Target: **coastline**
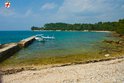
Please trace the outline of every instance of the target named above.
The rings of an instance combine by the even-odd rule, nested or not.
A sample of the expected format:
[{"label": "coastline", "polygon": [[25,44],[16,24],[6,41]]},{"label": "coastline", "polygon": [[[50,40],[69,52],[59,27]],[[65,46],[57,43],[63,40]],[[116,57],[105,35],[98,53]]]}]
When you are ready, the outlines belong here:
[{"label": "coastline", "polygon": [[[113,59],[113,56],[114,58],[118,58],[120,56],[122,57],[120,54],[118,55],[115,54],[113,55],[113,54],[112,55],[108,53],[105,52],[103,52],[102,56],[99,57],[97,55],[95,57],[88,56],[88,57],[91,57],[91,58],[87,58],[87,57],[80,57],[80,55],[76,55],[76,56],[64,56],[64,57],[62,57],[63,60],[68,60],[68,59],[64,59],[64,58],[68,58],[71,57],[71,59],[76,59],[72,61],[72,63],[70,63],[70,60],[66,62],[63,62],[63,63],[58,60],[61,59],[61,57],[59,58],[58,57],[52,57],[55,58],[56,60],[55,60],[55,63],[53,61],[52,64],[49,64],[49,63],[47,64],[47,63],[41,65],[45,65],[46,64],[47,67],[48,65],[53,66],[55,64],[56,65],[56,62],[58,62],[58,61],[61,63],[57,63],[57,65],[60,65],[62,63],[62,65],[65,65],[65,64],[72,64],[78,61],[79,60],[79,63],[81,62],[81,63],[88,63],[88,62],[98,62],[103,60],[110,60]],[[93,31],[93,32],[110,32],[110,31]],[[105,48],[100,51],[105,51],[105,50],[108,50]],[[114,43],[116,44],[116,42],[112,41],[112,43],[109,44],[113,44]],[[8,69],[7,72],[9,69],[13,69],[13,67],[11,68],[11,66]],[[17,70],[23,68],[22,66],[21,68],[17,68]],[[109,55],[109,57],[106,57],[105,55]],[[108,43],[108,42],[105,42],[103,41],[103,43]],[[51,60],[51,58],[48,58],[48,60]],[[115,37],[120,37],[120,36],[115,36]],[[117,40],[117,44],[119,45]],[[79,58],[83,58],[83,59],[79,59]],[[42,59],[38,61],[42,61]],[[33,65],[32,63],[33,66],[35,66],[36,64]],[[117,33],[114,33],[114,34],[117,34]],[[32,65],[29,65],[29,67]],[[112,31],[111,33],[113,33]],[[78,56],[77,58],[76,56]],[[93,58],[92,60],[91,58]],[[116,50],[119,51],[116,49]],[[95,54],[92,54],[95,55]],[[112,34],[114,36],[114,35]],[[75,57],[76,57],[76,58]],[[46,60],[47,60],[47,59]],[[96,59],[96,60],[95,59]],[[63,64],[64,63],[64,64]]]},{"label": "coastline", "polygon": [[62,32],[60,31],[65,32],[111,32],[113,31],[97,31],[93,30],[93,31],[92,30],[90,31],[85,30],[87,31],[83,30],[85,31],[72,30],[31,30],[33,31],[37,31],[35,32],[42,31],[40,32],[45,31],[51,31]]},{"label": "coastline", "polygon": [[45,83],[52,83],[56,82],[61,83],[67,83],[71,82],[78,83],[85,83],[87,82],[92,83],[90,82],[94,83],[98,82],[103,83],[107,82],[108,83],[114,83],[112,82],[118,83],[122,83],[124,80],[123,76],[124,70],[124,56],[123,58],[113,59],[114,60],[105,61],[94,63],[83,64],[71,65],[66,66],[66,65],[61,66],[57,66],[43,69],[31,69],[23,71],[13,74],[7,75],[3,75],[2,78],[3,83],[18,83],[16,82],[25,83],[32,83],[36,82]]},{"label": "coastline", "polygon": [[104,32],[111,33],[111,31],[90,31],[93,32]]},{"label": "coastline", "polygon": [[0,69],[1,76],[2,75],[4,75],[15,74],[19,72],[30,70],[35,70],[33,71],[38,70],[39,70],[51,68],[57,67],[70,66],[82,64],[82,65],[94,63],[104,62],[114,60],[120,59],[124,59],[124,55],[120,55],[122,56],[115,57],[111,57],[99,59],[90,60],[84,61],[80,61],[68,63],[55,64],[41,65],[29,65],[25,66],[27,65],[23,66],[18,66],[4,67]]},{"label": "coastline", "polygon": [[[102,69],[103,68],[107,66],[107,68],[108,68],[110,64],[109,63],[115,64],[117,62],[116,66],[120,68],[121,68],[122,65],[123,68],[124,60],[124,55],[119,56],[121,57],[115,56],[117,57],[112,57],[112,56],[104,58],[105,59],[97,59],[93,60],[81,61],[83,62],[79,61],[70,63],[57,64],[45,65],[31,65],[27,66],[15,67],[3,68],[0,69],[0,74],[1,72],[3,79],[2,77],[3,82],[9,83],[13,82],[12,81],[16,83],[18,81],[23,82],[23,83],[27,81],[27,82],[31,82],[32,80],[30,78],[28,75],[31,74],[31,78],[34,78],[36,76],[37,78],[37,74],[41,76],[44,76],[40,73],[45,73],[42,71],[47,71],[46,74],[50,74],[49,72],[53,69],[55,69],[55,71],[62,71],[57,69],[63,68],[61,69],[63,69],[63,71],[67,68],[68,68],[67,71],[69,71],[63,73],[67,73],[64,75],[68,76],[68,74],[71,76],[68,77],[70,77],[72,76],[68,73],[70,70],[71,71],[70,67],[74,67],[74,71],[80,72],[76,75],[80,75],[80,73],[84,73],[79,71],[84,69],[82,68],[86,68],[84,67],[79,67],[82,66],[90,65],[91,67],[87,67],[87,68],[91,68],[93,66],[94,67],[93,70],[96,71],[96,70],[100,71],[99,73],[104,76],[104,77],[103,81],[106,82],[107,81],[104,81],[105,80],[105,76],[103,75],[106,75]],[[88,78],[83,79],[80,77],[76,79],[72,78],[68,79],[62,78],[62,80],[57,80],[55,79],[53,80],[52,81],[50,77],[47,78],[50,78],[50,79],[45,78],[43,79],[49,80],[53,82],[58,81],[58,82],[62,82],[66,80],[66,81],[73,81],[77,82],[77,80],[80,80],[81,83],[84,82],[82,81]],[[59,74],[60,78],[62,76],[60,72],[58,72],[55,74],[49,75],[51,76],[55,75],[54,77]],[[41,81],[42,82],[43,82],[45,81],[41,79],[43,78],[38,77],[37,79]],[[108,71],[112,68],[108,69],[107,70],[108,73],[112,73],[114,71]],[[87,71],[87,69],[84,70],[85,71],[91,73],[93,72],[91,70]],[[105,64],[103,63],[107,64],[106,66],[102,67],[101,66],[101,64]],[[25,77],[22,73],[26,75],[26,81],[24,81],[24,77]],[[120,81],[119,82],[123,81],[123,78],[120,76],[122,80],[116,80],[118,81],[116,82]],[[111,76],[108,81],[110,83],[114,80],[111,81]],[[100,66],[98,69],[95,69],[95,66]],[[116,75],[117,74],[113,74],[115,75],[114,79],[117,79]],[[110,32],[108,31],[99,31],[102,32]],[[122,72],[122,69],[120,69],[119,72]],[[103,79],[98,77],[97,79]],[[75,69],[78,68],[81,70],[79,70]],[[18,79],[14,78],[17,76]],[[121,62],[121,66],[119,66],[119,65]],[[90,82],[91,82],[91,80],[87,81]],[[119,37],[121,36],[117,36],[115,37]],[[89,78],[93,78],[91,77],[89,76]],[[33,81],[37,81],[38,80],[34,80]],[[95,74],[92,75],[96,76]],[[111,67],[114,68],[114,67],[115,66]],[[113,70],[116,71],[116,69]],[[86,75],[84,74],[83,74],[84,76]],[[22,76],[22,78],[19,77]],[[95,79],[94,77],[93,79]],[[76,65],[76,68],[75,67]],[[99,70],[100,69],[102,70]],[[26,73],[27,72],[29,73]],[[31,81],[28,81],[29,80]],[[96,83],[96,80],[95,81]]]}]

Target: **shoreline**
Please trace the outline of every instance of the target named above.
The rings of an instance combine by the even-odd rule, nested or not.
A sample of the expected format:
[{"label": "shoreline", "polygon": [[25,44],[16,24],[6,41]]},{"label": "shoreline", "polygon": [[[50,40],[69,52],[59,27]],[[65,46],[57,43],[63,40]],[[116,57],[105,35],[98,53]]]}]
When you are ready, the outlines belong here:
[{"label": "shoreline", "polygon": [[40,32],[45,31],[43,32],[49,31],[62,32],[113,32],[111,31],[94,31],[96,30],[92,31],[86,31],[88,30],[84,31],[86,30],[82,31],[74,30],[31,30],[32,31],[37,31],[35,32],[40,31],[42,31]]},{"label": "shoreline", "polygon": [[69,63],[57,64],[43,65],[32,65],[17,67],[13,67],[1,68],[0,70],[0,74],[3,75],[15,74],[23,71],[31,70],[36,71],[34,70],[39,70],[51,68],[61,67],[68,66],[77,65],[82,64],[82,65],[94,63],[104,62],[114,60],[120,59],[124,59],[124,55],[118,57],[114,57],[101,59],[90,60],[84,61],[75,62]]},{"label": "shoreline", "polygon": [[87,83],[85,82],[92,83],[90,82],[95,83],[99,82],[102,83],[120,83],[124,82],[124,76],[123,78],[124,71],[124,67],[123,69],[124,63],[124,57],[122,58],[120,58],[112,60],[107,61],[97,62],[85,64],[80,64],[74,65],[76,64],[68,65],[66,67],[66,65],[54,67],[52,67],[41,69],[31,69],[23,71],[18,72],[13,74],[7,74],[2,76],[2,82],[9,83],[18,83],[16,82],[25,83],[55,83],[53,82],[62,83],[71,83],[69,82],[76,83]]},{"label": "shoreline", "polygon": [[[85,61],[79,61],[67,63],[59,64],[41,65],[32,65],[16,67],[11,67],[11,66],[7,68],[1,68],[0,71],[0,75],[2,75],[2,81],[8,83],[13,83],[20,82],[24,83],[29,82],[37,82],[37,80],[42,83],[51,82],[55,82],[55,81],[60,83],[63,82],[67,83],[70,82],[76,82],[81,83],[85,81],[90,82],[94,82],[96,83],[97,81],[100,82],[107,82],[111,83],[115,82],[115,81],[119,83],[124,81],[123,74],[121,74],[124,70],[122,67],[124,66],[124,55],[119,55],[121,56],[115,56],[98,59],[89,60]],[[71,73],[68,72],[72,72],[75,71],[76,71],[76,75],[75,75],[72,77]],[[113,42],[109,44],[113,44],[122,45],[120,44],[119,44],[114,41],[111,41]],[[106,80],[106,71],[107,73],[108,78]],[[62,79],[61,81],[58,77],[61,77]],[[101,75],[102,77],[99,77],[99,73]],[[44,71],[46,71],[45,74],[44,76]],[[62,72],[57,72],[59,71],[64,71]],[[54,79],[50,78],[53,77],[54,77]],[[112,36],[114,36],[113,34],[112,32]],[[121,36],[117,36],[115,37],[119,37]],[[64,77],[63,76],[66,76],[66,78]],[[88,75],[91,74],[93,75]],[[81,77],[84,76],[83,78]],[[119,39],[118,41],[120,41]],[[73,67],[73,71],[72,70]],[[119,72],[119,76],[118,74]],[[94,71],[91,71],[92,70]],[[54,72],[56,73],[53,73]],[[63,74],[64,72],[64,75]],[[50,76],[47,76],[48,75]],[[79,77],[76,77],[77,76]],[[113,80],[114,79],[116,80]],[[47,81],[44,81],[45,80]]]},{"label": "shoreline", "polygon": [[[55,64],[47,64],[47,65],[45,65],[43,64],[43,66],[48,67],[50,66],[50,67],[53,67],[57,65],[57,66],[61,66],[61,65],[72,65],[72,64],[79,64],[80,63],[80,64],[87,64],[88,63],[100,62],[100,61],[108,61],[108,60],[113,60],[113,59],[116,59],[120,57],[124,57],[120,55],[119,56],[113,56],[112,57],[110,56],[110,57],[105,57],[104,58],[103,57],[100,59],[100,58],[96,58],[96,60],[93,59],[93,60],[87,60],[87,61],[84,60],[84,61],[69,62],[69,63],[64,63],[64,64],[63,63],[57,63],[57,64],[55,63]],[[18,70],[24,70],[25,69],[25,66],[28,67],[28,69],[30,69],[30,67],[33,67],[31,65],[27,66],[25,65],[23,69],[23,66],[20,68],[17,67],[17,69],[15,68],[15,70],[19,71]],[[13,70],[14,69],[13,67],[11,68],[11,66],[8,68],[8,70],[5,69],[5,73],[6,71],[11,71],[11,69]],[[100,32],[109,32],[109,31],[100,31]],[[115,34],[116,35],[117,33],[114,33],[112,32],[112,35],[114,36],[113,34]],[[120,36],[116,36],[116,37],[120,37]],[[35,64],[33,66],[34,66],[36,67]],[[107,53],[105,53],[105,56]],[[41,67],[42,65],[40,65]],[[4,71],[4,68],[3,71]],[[116,43],[114,42],[116,44]],[[111,44],[111,43],[110,43]],[[104,55],[103,55],[104,56]],[[39,64],[38,64],[39,65]],[[2,69],[2,68],[1,68]],[[32,68],[31,68],[32,69]]]},{"label": "shoreline", "polygon": [[[121,45],[120,43],[123,43],[123,42],[118,41],[116,42],[116,41],[103,41],[103,43],[106,43],[106,44],[115,44],[115,45]],[[102,49],[100,53],[102,53],[102,51],[105,51],[107,49],[103,47],[104,49]],[[109,53],[105,53],[105,52],[103,52],[103,56],[104,56],[108,54],[110,55]],[[109,32],[109,31],[100,31],[100,32]],[[117,50],[117,51],[120,51],[120,50]],[[113,32],[112,35],[113,35]],[[109,42],[111,42],[109,43]],[[67,57],[69,57],[67,56]],[[118,42],[119,42],[119,43]],[[120,55],[119,55],[120,56]],[[101,56],[102,57],[102,56]],[[55,57],[56,58],[56,57]],[[61,58],[61,57],[60,57]],[[64,58],[64,57],[63,58]],[[66,57],[65,57],[66,58]],[[80,57],[81,58],[81,57]],[[76,58],[77,59],[77,58]],[[97,59],[97,58],[96,58]]]}]

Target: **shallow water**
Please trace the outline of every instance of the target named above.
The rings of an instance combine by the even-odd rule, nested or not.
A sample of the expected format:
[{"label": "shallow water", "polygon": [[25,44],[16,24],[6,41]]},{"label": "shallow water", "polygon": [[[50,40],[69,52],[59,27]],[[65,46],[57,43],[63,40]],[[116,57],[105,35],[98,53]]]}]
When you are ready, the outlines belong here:
[{"label": "shallow water", "polygon": [[49,40],[45,42],[40,42],[36,41],[28,47],[23,49],[17,53],[9,59],[6,61],[9,62],[13,61],[13,63],[15,63],[19,61],[23,63],[23,61],[27,61],[25,60],[31,61],[33,59],[44,58],[48,57],[61,56],[78,55],[84,55],[89,53],[90,54],[94,54],[92,53],[98,54],[99,50],[98,45],[102,44],[102,41],[106,39],[110,39],[113,40],[117,38],[111,37],[107,37],[112,33],[100,32],[63,32],[45,31],[42,32],[40,31],[35,32],[31,31],[0,31],[0,42],[3,43],[17,42],[25,38],[38,34],[44,34],[46,36],[55,36],[55,40]]}]

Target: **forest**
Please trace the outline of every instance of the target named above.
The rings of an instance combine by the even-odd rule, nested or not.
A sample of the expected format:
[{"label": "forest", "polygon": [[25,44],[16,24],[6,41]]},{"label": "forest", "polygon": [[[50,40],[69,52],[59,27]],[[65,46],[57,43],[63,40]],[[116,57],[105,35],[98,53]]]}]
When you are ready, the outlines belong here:
[{"label": "forest", "polygon": [[49,23],[45,24],[43,27],[39,27],[33,26],[32,25],[31,30],[35,31],[33,30],[55,30],[68,31],[72,30],[73,32],[73,30],[80,31],[88,30],[89,31],[115,31],[120,34],[124,34],[124,19],[120,19],[119,21],[111,22],[99,22],[94,24],[78,23],[73,24],[63,23]]}]

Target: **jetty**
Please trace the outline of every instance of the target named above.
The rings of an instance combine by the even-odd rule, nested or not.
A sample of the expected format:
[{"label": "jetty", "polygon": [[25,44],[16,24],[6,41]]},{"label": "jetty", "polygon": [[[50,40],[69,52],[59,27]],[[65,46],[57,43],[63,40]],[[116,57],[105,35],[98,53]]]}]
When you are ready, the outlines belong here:
[{"label": "jetty", "polygon": [[34,39],[35,41],[35,36],[34,36],[27,38],[20,41],[18,44],[21,48],[22,48],[29,46],[32,42],[33,44]]},{"label": "jetty", "polygon": [[0,51],[0,62],[1,62],[13,55],[15,53],[19,51],[20,49],[20,48],[17,43],[9,43],[11,44],[6,44],[1,46]]},{"label": "jetty", "polygon": [[4,61],[5,60],[13,55],[23,48],[27,47],[28,46],[32,43],[33,43],[34,40],[35,42],[35,36],[34,36],[24,39],[17,43],[12,43],[0,45],[0,62]]}]

